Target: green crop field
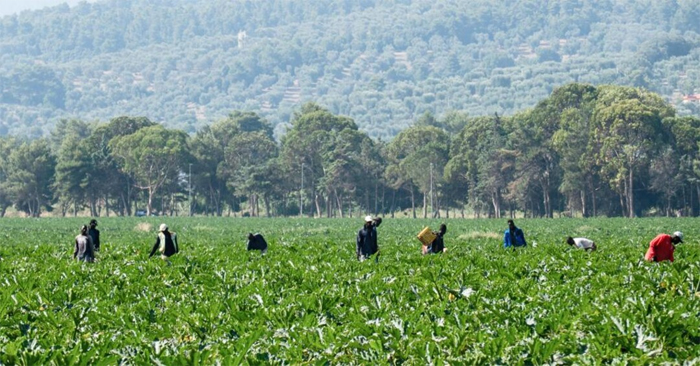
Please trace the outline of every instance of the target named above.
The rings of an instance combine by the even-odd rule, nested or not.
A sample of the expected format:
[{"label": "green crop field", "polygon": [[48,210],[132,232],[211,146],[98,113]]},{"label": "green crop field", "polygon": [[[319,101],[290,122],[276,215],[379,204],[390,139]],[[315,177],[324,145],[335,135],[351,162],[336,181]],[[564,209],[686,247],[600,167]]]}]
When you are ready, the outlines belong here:
[{"label": "green crop field", "polygon": [[[0,364],[40,365],[189,364],[498,364],[679,363],[700,361],[700,281],[697,219],[601,219],[517,220],[531,247],[515,251],[501,248],[505,220],[447,220],[446,255],[422,257],[416,235],[427,223],[436,228],[440,221],[386,218],[379,228],[380,261],[355,261],[355,236],[362,223],[357,219],[105,218],[99,220],[103,245],[96,264],[72,262],[73,239],[86,219],[41,219],[0,219]],[[676,249],[676,263],[653,264],[642,261],[648,243],[656,234],[683,230],[687,240]],[[178,233],[181,252],[169,263],[147,256],[155,240],[155,229],[162,220]],[[260,231],[271,245],[266,256],[245,251],[245,233]],[[591,253],[571,249],[563,242],[568,235],[589,237],[597,242],[599,251]]]}]

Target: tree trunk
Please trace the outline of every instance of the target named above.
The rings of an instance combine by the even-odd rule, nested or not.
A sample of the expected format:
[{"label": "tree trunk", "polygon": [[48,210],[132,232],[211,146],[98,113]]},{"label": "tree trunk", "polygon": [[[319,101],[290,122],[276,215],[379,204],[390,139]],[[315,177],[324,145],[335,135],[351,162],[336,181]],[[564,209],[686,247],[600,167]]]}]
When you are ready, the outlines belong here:
[{"label": "tree trunk", "polygon": [[268,195],[266,193],[264,196],[264,200],[266,212],[266,217],[271,218],[271,213],[270,200]]},{"label": "tree trunk", "polygon": [[633,178],[633,170],[634,169],[630,168],[629,176],[628,193],[628,202],[629,218],[635,218],[634,201]]},{"label": "tree trunk", "polygon": [[127,204],[123,193],[120,194],[120,199],[119,199],[121,202],[120,209],[122,212],[122,216],[130,216],[130,214],[126,208],[127,206]]},{"label": "tree trunk", "polygon": [[330,191],[327,195],[325,202],[326,216],[327,218],[331,218],[333,209],[332,206],[332,197],[330,193]]},{"label": "tree trunk", "polygon": [[147,213],[147,217],[148,215],[150,218],[152,211],[152,204],[153,200],[154,192],[152,188],[149,188],[148,191]]},{"label": "tree trunk", "polygon": [[628,211],[625,205],[625,202],[626,198],[624,198],[623,194],[619,194],[619,198],[620,202],[622,217],[627,216],[627,213]]},{"label": "tree trunk", "polygon": [[596,192],[594,188],[593,188],[591,193],[592,195],[592,215],[593,217],[597,217],[597,209],[596,196]]},{"label": "tree trunk", "polygon": [[258,195],[254,193],[253,198],[254,196],[253,207],[255,215],[255,217],[259,217],[259,212]]},{"label": "tree trunk", "polygon": [[424,192],[423,199],[423,219],[426,219],[427,217],[427,196]]},{"label": "tree trunk", "polygon": [[545,209],[545,214],[547,218],[553,218],[553,214],[551,206],[550,198],[550,194],[548,188],[545,186],[543,186],[544,203]]},{"label": "tree trunk", "polygon": [[314,198],[315,202],[316,212],[316,217],[318,218],[322,218],[322,214],[319,200],[320,200],[319,194],[317,193],[316,193]]},{"label": "tree trunk", "polygon": [[336,201],[337,203],[338,211],[340,218],[344,218],[342,203],[342,201],[341,197],[338,196],[337,192],[335,192]]},{"label": "tree trunk", "polygon": [[411,187],[411,199],[412,211],[413,217],[415,220],[416,216],[415,199],[415,195],[413,190]]},{"label": "tree trunk", "polygon": [[434,212],[432,216],[434,217],[432,218],[441,218],[441,212],[440,214],[441,208],[441,201],[438,193],[435,196],[435,206],[437,206],[433,209],[431,206],[431,210],[432,208]]},{"label": "tree trunk", "polygon": [[381,213],[384,214],[385,214],[386,206],[385,193],[386,195],[386,188],[383,184],[382,188],[381,209]]},{"label": "tree trunk", "polygon": [[492,193],[492,203],[494,211],[494,218],[500,219],[501,218],[500,213],[500,201],[497,196],[497,193]]}]

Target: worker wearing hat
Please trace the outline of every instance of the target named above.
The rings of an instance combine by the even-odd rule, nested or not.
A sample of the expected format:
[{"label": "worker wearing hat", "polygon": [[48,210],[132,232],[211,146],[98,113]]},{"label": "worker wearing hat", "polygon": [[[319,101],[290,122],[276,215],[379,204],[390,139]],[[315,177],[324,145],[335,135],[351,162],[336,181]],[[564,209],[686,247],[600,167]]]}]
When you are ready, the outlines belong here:
[{"label": "worker wearing hat", "polygon": [[357,259],[361,261],[367,259],[371,256],[376,254],[375,261],[378,261],[379,252],[377,240],[377,232],[376,228],[381,224],[382,220],[380,217],[374,218],[370,215],[365,217],[363,228],[358,231],[356,245],[356,251]]},{"label": "worker wearing hat", "polygon": [[646,253],[645,258],[648,261],[661,262],[667,260],[674,262],[674,257],[675,245],[679,243],[683,243],[683,232],[677,231],[672,235],[664,234],[660,234],[652,240]]},{"label": "worker wearing hat", "polygon": [[152,257],[158,250],[161,254],[161,259],[167,260],[171,256],[179,252],[176,233],[169,231],[167,225],[163,223],[160,225],[159,232],[157,236],[157,240],[148,258]]}]

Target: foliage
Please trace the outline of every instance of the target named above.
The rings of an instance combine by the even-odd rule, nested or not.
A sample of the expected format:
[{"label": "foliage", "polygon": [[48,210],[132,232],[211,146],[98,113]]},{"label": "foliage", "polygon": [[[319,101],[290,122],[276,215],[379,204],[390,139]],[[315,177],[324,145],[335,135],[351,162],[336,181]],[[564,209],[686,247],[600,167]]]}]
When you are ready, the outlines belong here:
[{"label": "foliage", "polygon": [[[102,243],[96,264],[71,261],[73,239],[85,219],[41,219],[28,231],[26,219],[2,219],[0,226],[7,239],[0,249],[0,275],[0,361],[4,364],[324,364],[404,363],[409,364],[567,364],[612,363],[649,364],[696,362],[700,349],[698,266],[700,253],[691,235],[677,248],[675,263],[647,263],[641,259],[649,242],[657,233],[675,230],[694,232],[695,219],[653,219],[517,220],[518,226],[524,229],[531,247],[519,251],[503,250],[501,240],[505,220],[449,220],[445,255],[422,256],[414,235],[427,224],[436,227],[441,221],[385,220],[379,230],[380,262],[354,260],[354,236],[362,220],[170,218],[164,221],[178,234],[181,252],[171,259],[172,266],[157,258],[147,259],[156,232],[138,230],[162,222],[155,219],[100,219]],[[263,233],[270,245],[267,255],[244,252],[246,233],[253,228]],[[599,250],[591,253],[572,249],[563,242],[568,234],[596,240]]]},{"label": "foliage", "polygon": [[656,94],[644,89],[609,85],[599,87],[575,83],[562,86],[532,108],[510,116],[469,117],[463,112],[453,112],[440,119],[427,111],[389,142],[372,139],[350,117],[337,115],[316,103],[307,103],[294,112],[292,122],[277,143],[271,123],[256,113],[237,111],[189,136],[184,131],[166,128],[143,117],[118,116],[106,124],[63,119],[48,139],[35,140],[47,146],[41,159],[33,162],[35,168],[49,174],[41,193],[34,192],[32,179],[21,177],[27,159],[14,154],[17,147],[33,145],[10,138],[0,139],[0,149],[6,152],[0,162],[0,212],[10,206],[37,216],[41,210],[27,207],[27,195],[43,197],[41,206],[50,209],[58,205],[63,216],[88,209],[92,217],[112,212],[129,217],[142,207],[149,213],[262,216],[305,215],[319,217],[343,217],[356,211],[391,214],[410,209],[412,216],[422,207],[423,217],[449,217],[450,211],[497,218],[521,211],[526,217],[583,216],[692,216],[700,214],[700,144],[700,122],[696,117],[677,117],[675,108]]},{"label": "foliage", "polygon": [[295,110],[309,100],[317,101],[334,114],[351,117],[370,137],[388,139],[407,128],[427,110],[440,119],[455,109],[473,116],[510,115],[531,107],[561,85],[572,82],[646,87],[676,105],[680,115],[700,115],[697,103],[681,103],[683,95],[694,94],[700,86],[698,4],[688,0],[595,1],[591,0],[521,1],[510,3],[475,0],[321,0],[310,2],[223,0],[123,1],[111,0],[25,12],[0,18],[0,133],[36,137],[46,134],[61,119],[107,120],[119,115],[140,115],[190,133],[227,116],[231,110],[251,111],[266,119],[277,132],[283,132]]}]

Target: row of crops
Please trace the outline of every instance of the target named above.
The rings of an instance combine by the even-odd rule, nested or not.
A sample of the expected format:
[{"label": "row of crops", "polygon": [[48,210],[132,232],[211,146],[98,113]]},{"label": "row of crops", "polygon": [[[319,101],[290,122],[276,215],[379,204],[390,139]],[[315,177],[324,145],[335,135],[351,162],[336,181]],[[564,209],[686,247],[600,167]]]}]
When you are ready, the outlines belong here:
[{"label": "row of crops", "polygon": [[[700,255],[694,219],[599,219],[517,220],[531,247],[514,251],[501,248],[505,220],[447,220],[446,255],[422,256],[415,236],[426,224],[435,227],[441,222],[387,218],[379,229],[380,261],[357,262],[354,256],[355,235],[361,224],[361,219],[267,219],[191,218],[144,219],[104,218],[99,220],[103,245],[96,264],[72,262],[73,239],[86,219],[45,219],[0,219],[0,364],[38,365],[189,364],[485,364],[676,363],[700,361]],[[676,263],[650,264],[641,260],[650,240],[659,232],[684,231],[686,241],[676,249]],[[181,251],[170,264],[148,255],[161,219],[178,235]],[[271,244],[267,255],[245,252],[245,234],[259,230]],[[591,253],[572,249],[563,242],[568,235],[589,237],[597,242],[599,250]]]}]

